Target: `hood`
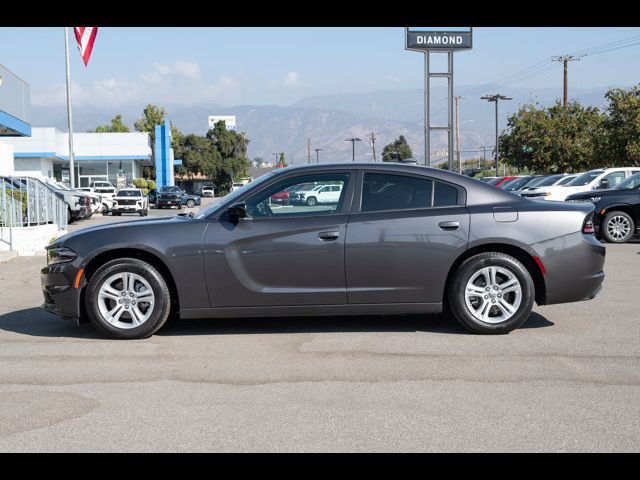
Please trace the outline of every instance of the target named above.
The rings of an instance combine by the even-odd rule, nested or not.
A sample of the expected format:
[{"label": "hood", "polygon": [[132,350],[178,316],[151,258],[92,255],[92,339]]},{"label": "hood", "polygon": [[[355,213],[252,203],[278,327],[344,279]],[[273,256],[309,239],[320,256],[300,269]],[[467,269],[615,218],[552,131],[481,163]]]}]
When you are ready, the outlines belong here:
[{"label": "hood", "polygon": [[572,194],[566,199],[577,199],[595,197],[604,197],[622,195],[626,193],[638,193],[638,190],[629,190],[609,189],[604,190],[592,190],[584,191]]},{"label": "hood", "polygon": [[144,219],[112,223],[85,228],[62,236],[50,245],[59,246],[72,239],[102,231],[121,228],[144,228],[151,225],[161,225],[189,221],[189,217],[180,215],[175,215],[177,216],[158,218]]}]

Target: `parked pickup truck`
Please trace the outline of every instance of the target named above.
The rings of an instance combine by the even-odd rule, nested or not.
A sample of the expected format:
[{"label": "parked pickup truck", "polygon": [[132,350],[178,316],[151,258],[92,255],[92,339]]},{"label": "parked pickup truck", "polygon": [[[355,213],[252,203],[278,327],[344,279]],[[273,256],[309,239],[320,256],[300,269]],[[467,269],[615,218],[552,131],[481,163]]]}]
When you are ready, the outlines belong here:
[{"label": "parked pickup truck", "polygon": [[135,188],[125,188],[117,191],[117,192],[113,199],[112,215],[119,216],[123,213],[137,213],[141,216],[145,216],[148,215],[149,209],[148,197],[144,195],[141,189]]},{"label": "parked pickup truck", "polygon": [[192,208],[201,204],[201,197],[197,195],[188,194],[176,186],[164,186],[157,191],[152,189],[149,193],[149,203],[153,204],[156,208],[161,209],[165,207],[170,207],[175,206],[181,210],[183,205]]},{"label": "parked pickup truck", "polygon": [[67,204],[68,218],[68,222],[70,223],[79,219],[89,218],[92,214],[91,201],[90,197],[83,192],[72,190],[67,187],[63,188],[58,184],[45,182],[44,185]]}]

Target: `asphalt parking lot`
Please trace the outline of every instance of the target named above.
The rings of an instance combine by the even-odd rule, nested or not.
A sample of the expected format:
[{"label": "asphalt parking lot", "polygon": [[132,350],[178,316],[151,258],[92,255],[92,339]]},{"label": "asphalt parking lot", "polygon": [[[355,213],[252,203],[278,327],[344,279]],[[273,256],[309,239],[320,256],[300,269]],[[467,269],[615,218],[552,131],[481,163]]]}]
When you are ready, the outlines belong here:
[{"label": "asphalt parking lot", "polygon": [[[469,335],[444,316],[411,316],[171,321],[152,338],[138,341],[115,341],[99,338],[88,324],[78,327],[41,310],[39,270],[46,262],[43,256],[16,258],[0,265],[0,451],[538,451],[639,451],[640,445],[640,240],[624,245],[607,245],[606,278],[602,293],[593,301],[536,308],[524,327],[504,336]],[[72,225],[71,230],[117,220],[137,220],[139,216],[97,217]],[[150,216],[177,214],[175,210],[152,210]]]}]

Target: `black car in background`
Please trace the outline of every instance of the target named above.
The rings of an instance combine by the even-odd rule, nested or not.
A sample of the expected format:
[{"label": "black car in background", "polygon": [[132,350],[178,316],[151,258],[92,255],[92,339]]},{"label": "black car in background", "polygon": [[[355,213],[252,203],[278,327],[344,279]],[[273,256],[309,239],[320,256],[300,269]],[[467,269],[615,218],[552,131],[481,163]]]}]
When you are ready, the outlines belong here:
[{"label": "black car in background", "polygon": [[591,202],[595,204],[594,225],[597,236],[611,243],[624,243],[630,240],[640,230],[640,173],[628,178],[612,189],[604,190],[583,192],[570,195],[566,200],[570,202]]},{"label": "black car in background", "polygon": [[201,204],[201,196],[188,194],[176,186],[164,186],[166,187],[161,187],[159,191],[155,189],[149,191],[148,195],[149,199],[149,203],[160,209],[166,207],[176,206],[179,210],[184,205],[191,208]]}]

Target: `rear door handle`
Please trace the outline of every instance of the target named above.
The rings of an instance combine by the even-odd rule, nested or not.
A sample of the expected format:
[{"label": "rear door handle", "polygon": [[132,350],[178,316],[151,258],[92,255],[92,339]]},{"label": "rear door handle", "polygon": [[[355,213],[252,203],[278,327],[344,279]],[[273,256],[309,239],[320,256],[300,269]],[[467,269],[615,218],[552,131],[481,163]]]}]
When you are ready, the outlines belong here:
[{"label": "rear door handle", "polygon": [[326,232],[320,232],[318,236],[321,240],[326,241],[330,241],[338,239],[340,234],[338,231],[330,231]]},{"label": "rear door handle", "polygon": [[438,225],[440,229],[446,231],[450,231],[457,230],[459,227],[459,222],[457,221],[443,221],[445,222],[440,222]]}]

